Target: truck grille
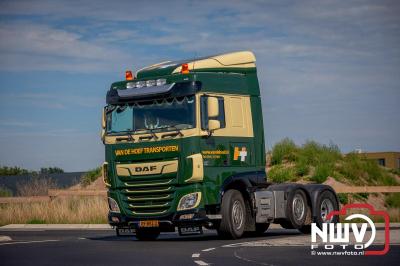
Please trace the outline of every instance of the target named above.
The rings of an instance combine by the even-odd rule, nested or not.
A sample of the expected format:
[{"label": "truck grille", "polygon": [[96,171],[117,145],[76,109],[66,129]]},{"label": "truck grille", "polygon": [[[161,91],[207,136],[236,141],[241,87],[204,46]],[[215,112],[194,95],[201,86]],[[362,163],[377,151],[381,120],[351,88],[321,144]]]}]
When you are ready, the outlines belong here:
[{"label": "truck grille", "polygon": [[172,173],[149,175],[141,175],[119,176],[119,189],[124,203],[123,207],[125,211],[135,217],[140,217],[159,216],[166,215],[169,211],[172,205],[177,183],[177,172]]}]

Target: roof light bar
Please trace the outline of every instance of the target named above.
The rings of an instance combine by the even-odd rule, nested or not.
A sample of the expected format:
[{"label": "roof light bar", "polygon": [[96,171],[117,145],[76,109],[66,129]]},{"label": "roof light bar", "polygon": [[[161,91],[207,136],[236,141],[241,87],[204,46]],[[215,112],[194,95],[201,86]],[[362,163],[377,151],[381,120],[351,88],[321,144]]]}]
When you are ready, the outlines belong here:
[{"label": "roof light bar", "polygon": [[133,82],[127,82],[126,84],[126,88],[129,89],[146,87],[161,86],[167,84],[166,79],[158,79],[156,80],[139,81]]}]

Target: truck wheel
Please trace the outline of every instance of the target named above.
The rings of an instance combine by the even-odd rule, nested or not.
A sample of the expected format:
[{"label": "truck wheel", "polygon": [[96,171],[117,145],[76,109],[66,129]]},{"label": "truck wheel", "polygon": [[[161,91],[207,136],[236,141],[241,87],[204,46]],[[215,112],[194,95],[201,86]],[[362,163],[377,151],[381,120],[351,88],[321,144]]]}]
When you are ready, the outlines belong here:
[{"label": "truck wheel", "polygon": [[246,210],[243,198],[240,192],[234,189],[226,191],[222,199],[221,210],[222,218],[218,232],[219,235],[225,238],[235,239],[240,238],[243,234],[245,226],[246,216]]},{"label": "truck wheel", "polygon": [[316,216],[316,222],[318,226],[318,227],[322,227],[323,222],[333,223],[337,223],[338,221],[338,216],[334,216],[328,221],[326,221],[326,218],[329,213],[335,210],[338,210],[338,204],[335,196],[331,191],[327,190],[323,192],[322,192],[319,197],[317,201]]},{"label": "truck wheel", "polygon": [[301,233],[305,234],[309,234],[311,233],[312,213],[310,206],[307,206],[308,212],[307,210],[307,215],[305,223],[302,227],[298,229]]},{"label": "truck wheel", "polygon": [[146,241],[153,240],[157,239],[160,233],[158,230],[151,229],[145,228],[141,228],[143,229],[136,229],[136,238],[141,241]]},{"label": "truck wheel", "polygon": [[289,196],[287,202],[287,214],[288,222],[290,222],[293,228],[298,229],[300,229],[305,223],[305,219],[306,221],[308,211],[306,195],[304,191],[300,189],[296,189],[296,190],[289,194]]}]

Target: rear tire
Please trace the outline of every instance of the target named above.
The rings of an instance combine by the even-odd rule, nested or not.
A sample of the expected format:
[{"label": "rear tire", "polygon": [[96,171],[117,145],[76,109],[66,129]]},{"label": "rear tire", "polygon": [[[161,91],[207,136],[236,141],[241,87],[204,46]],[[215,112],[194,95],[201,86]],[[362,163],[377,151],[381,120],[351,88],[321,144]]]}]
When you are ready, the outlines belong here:
[{"label": "rear tire", "polygon": [[219,236],[224,238],[235,239],[239,238],[243,235],[245,227],[246,217],[246,209],[242,195],[239,191],[231,189],[225,192],[222,201],[221,207],[222,219],[218,231]]},{"label": "rear tire", "polygon": [[[296,189],[290,193],[287,202],[287,211],[286,209],[288,221],[287,222],[292,225],[292,227],[296,229],[300,229],[305,223],[308,213],[307,197],[304,191],[300,189]],[[284,228],[287,228],[288,226],[284,220],[281,224]],[[283,226],[285,225],[286,227]]]},{"label": "rear tire", "polygon": [[144,228],[140,229],[136,229],[136,238],[141,241],[147,241],[156,240],[160,234],[160,231],[156,229]]},{"label": "rear tire", "polygon": [[317,225],[321,228],[323,223],[325,222],[332,223],[336,223],[340,220],[338,216],[333,216],[330,221],[325,221],[326,217],[330,212],[339,210],[338,209],[338,203],[335,196],[332,191],[326,190],[320,194],[317,201],[316,216],[316,221]]}]

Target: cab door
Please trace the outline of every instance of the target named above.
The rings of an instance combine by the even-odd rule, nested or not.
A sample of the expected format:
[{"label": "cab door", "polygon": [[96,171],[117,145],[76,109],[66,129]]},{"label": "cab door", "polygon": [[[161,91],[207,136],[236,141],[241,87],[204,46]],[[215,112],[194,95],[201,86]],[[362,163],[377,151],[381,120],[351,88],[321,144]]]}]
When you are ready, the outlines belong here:
[{"label": "cab door", "polygon": [[248,171],[242,167],[248,167],[254,166],[255,162],[254,153],[254,141],[250,103],[249,99],[245,96],[241,96],[212,94],[208,94],[200,97],[201,111],[201,129],[208,132],[208,136],[203,138],[201,142],[202,155],[205,161],[205,166],[224,167],[241,167],[240,169],[230,169],[236,172]]}]

